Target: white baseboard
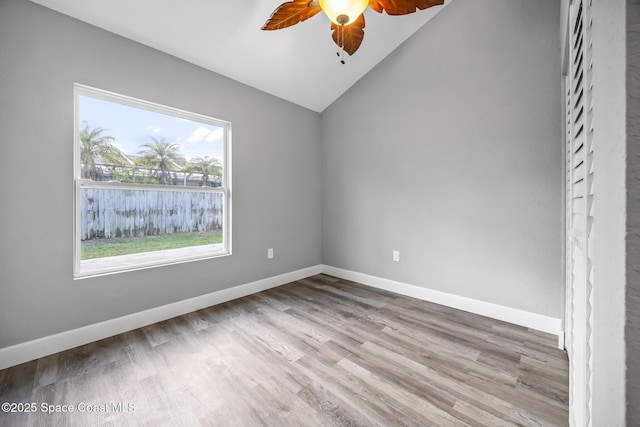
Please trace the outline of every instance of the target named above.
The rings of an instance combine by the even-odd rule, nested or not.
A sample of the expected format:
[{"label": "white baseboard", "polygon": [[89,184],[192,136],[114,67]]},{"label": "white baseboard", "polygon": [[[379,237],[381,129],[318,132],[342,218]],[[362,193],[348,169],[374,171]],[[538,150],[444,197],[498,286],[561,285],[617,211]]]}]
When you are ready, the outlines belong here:
[{"label": "white baseboard", "polygon": [[566,350],[565,332],[563,331],[561,331],[558,335],[558,348],[562,350]]},{"label": "white baseboard", "polygon": [[0,369],[3,369],[82,345],[185,314],[275,287],[321,273],[322,265],[307,268],[241,285],[143,311],[34,340],[0,349]]},{"label": "white baseboard", "polygon": [[369,275],[324,265],[322,267],[323,273],[377,288],[450,307],[510,323],[548,333],[558,336],[558,345],[564,347],[564,334],[561,328],[561,319],[555,318],[495,304],[443,292]]},{"label": "white baseboard", "polygon": [[132,330],[188,313],[322,273],[357,282],[373,287],[432,302],[556,335],[559,348],[564,348],[564,333],[561,329],[561,320],[559,319],[429,289],[325,265],[318,265],[241,285],[117,318],[0,349],[0,369],[6,368]]}]

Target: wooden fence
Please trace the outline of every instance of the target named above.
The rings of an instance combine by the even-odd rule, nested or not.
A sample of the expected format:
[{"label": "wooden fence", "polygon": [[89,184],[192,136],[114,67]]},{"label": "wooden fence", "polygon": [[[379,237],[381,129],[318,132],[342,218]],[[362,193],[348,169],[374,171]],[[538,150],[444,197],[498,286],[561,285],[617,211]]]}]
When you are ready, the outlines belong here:
[{"label": "wooden fence", "polygon": [[113,189],[103,188],[84,188],[81,192],[81,240],[100,238],[157,236],[182,232],[209,231],[222,228],[222,210],[223,197],[221,193]]}]

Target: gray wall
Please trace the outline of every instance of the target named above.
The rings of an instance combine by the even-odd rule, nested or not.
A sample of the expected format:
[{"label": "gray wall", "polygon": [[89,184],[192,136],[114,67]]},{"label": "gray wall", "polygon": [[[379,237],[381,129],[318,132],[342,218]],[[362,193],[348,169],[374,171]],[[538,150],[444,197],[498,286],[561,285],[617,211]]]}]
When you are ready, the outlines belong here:
[{"label": "gray wall", "polygon": [[[323,229],[323,260],[325,264],[558,318],[562,314],[563,285],[562,154],[559,22],[560,4],[555,0],[456,0],[322,113]],[[400,250],[400,263],[392,263],[392,250]]]},{"label": "gray wall", "polygon": [[625,335],[626,339],[627,379],[627,426],[640,426],[640,240],[640,0],[627,0],[627,44],[626,49],[627,65],[626,74],[627,108],[626,116],[627,125],[627,231],[626,260],[627,264],[626,327]]},{"label": "gray wall", "polygon": [[[320,213],[320,115],[235,82],[182,61],[23,0],[1,0],[0,11],[0,348],[237,285],[321,263]],[[233,122],[233,256],[76,281],[72,271],[73,167],[72,160],[73,86],[76,82]],[[269,262],[266,258],[267,247],[275,248],[276,257]]]}]

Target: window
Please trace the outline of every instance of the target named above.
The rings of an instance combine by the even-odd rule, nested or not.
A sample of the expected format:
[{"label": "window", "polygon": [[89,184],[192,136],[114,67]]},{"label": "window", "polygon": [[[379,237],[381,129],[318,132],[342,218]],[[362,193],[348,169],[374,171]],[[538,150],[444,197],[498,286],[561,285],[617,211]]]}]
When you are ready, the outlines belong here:
[{"label": "window", "polygon": [[231,126],[228,122],[80,85],[75,85],[74,176],[75,185],[74,274],[76,278],[227,255],[231,254],[230,229],[230,148]]}]

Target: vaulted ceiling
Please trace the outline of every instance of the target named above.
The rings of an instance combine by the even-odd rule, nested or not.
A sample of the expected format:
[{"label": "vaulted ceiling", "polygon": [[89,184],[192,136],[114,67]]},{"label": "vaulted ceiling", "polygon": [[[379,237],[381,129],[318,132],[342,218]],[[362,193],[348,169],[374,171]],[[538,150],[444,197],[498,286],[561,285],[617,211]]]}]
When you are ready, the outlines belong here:
[{"label": "vaulted ceiling", "polygon": [[352,57],[346,56],[346,64],[341,64],[336,54],[337,48],[331,37],[330,20],[322,13],[292,27],[276,31],[262,31],[261,28],[271,14],[284,0],[231,1],[227,0],[81,0],[31,0],[36,3],[172,55],[240,82],[315,111],[321,112],[384,58],[445,7],[438,6],[409,15],[390,16],[367,9],[365,13],[365,36],[361,47]]}]

